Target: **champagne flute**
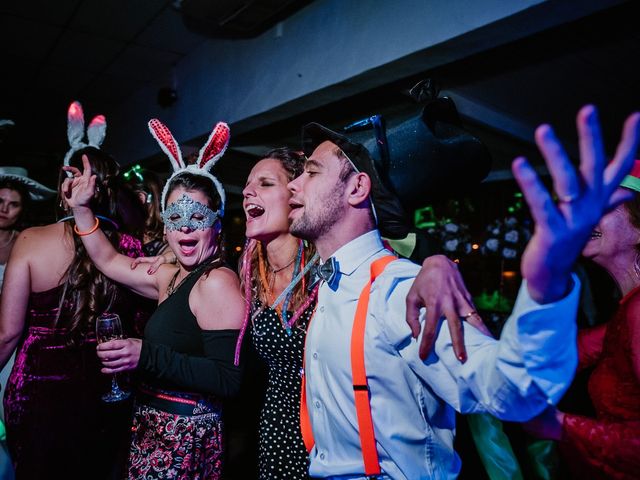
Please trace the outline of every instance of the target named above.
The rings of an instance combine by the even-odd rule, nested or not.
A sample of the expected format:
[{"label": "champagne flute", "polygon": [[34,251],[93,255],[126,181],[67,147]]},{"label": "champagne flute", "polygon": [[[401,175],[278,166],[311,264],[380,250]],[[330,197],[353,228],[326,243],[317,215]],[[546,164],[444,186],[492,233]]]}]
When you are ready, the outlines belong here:
[{"label": "champagne flute", "polygon": [[[119,316],[112,313],[104,313],[97,318],[96,323],[96,337],[98,343],[104,343],[112,340],[124,338],[121,322]],[[123,400],[130,396],[130,392],[121,390],[117,382],[116,374],[113,374],[112,378],[111,391],[101,397],[103,401],[111,403]]]}]

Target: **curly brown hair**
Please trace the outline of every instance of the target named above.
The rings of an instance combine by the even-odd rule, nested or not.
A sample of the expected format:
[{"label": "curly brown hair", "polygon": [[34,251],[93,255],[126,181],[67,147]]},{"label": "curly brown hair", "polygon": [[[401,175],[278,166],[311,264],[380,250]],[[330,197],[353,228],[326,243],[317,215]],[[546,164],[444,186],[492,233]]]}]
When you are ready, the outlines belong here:
[{"label": "curly brown hair", "polygon": [[[72,342],[80,340],[91,329],[99,315],[109,310],[115,300],[117,289],[116,283],[101,273],[91,260],[80,238],[74,234],[71,223],[66,223],[65,227],[69,235],[73,239],[75,250],[74,258],[65,273],[65,280],[60,302],[60,312],[64,303],[70,307],[71,313],[68,325],[62,325],[69,330]],[[133,191],[122,184],[118,179],[119,165],[111,156],[94,147],[86,147],[74,153],[70,160],[70,165],[81,168],[83,155],[87,156],[93,173],[96,177],[96,193],[90,205],[94,213],[114,220],[120,227],[119,231],[113,228],[108,228],[105,221],[103,231],[113,246],[118,250],[121,232],[135,233],[140,231],[144,216],[143,210]]]}]

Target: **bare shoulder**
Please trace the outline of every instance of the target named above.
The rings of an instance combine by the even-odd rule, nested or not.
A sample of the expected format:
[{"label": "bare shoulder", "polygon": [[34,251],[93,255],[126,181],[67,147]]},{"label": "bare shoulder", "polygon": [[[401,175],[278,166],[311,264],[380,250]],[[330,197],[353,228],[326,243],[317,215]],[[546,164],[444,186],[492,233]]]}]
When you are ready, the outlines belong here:
[{"label": "bare shoulder", "polygon": [[206,274],[202,276],[199,283],[201,283],[203,288],[214,290],[220,288],[239,288],[239,279],[237,274],[232,270],[226,267],[221,267],[212,270]]},{"label": "bare shoulder", "polygon": [[240,290],[239,279],[236,273],[226,267],[222,267],[213,270],[202,276],[196,284],[194,289],[199,294],[205,297],[210,301],[215,303],[232,301],[236,295],[240,295]]},{"label": "bare shoulder", "polygon": [[26,229],[19,233],[17,242],[23,243],[36,243],[61,238],[65,236],[65,228],[64,224],[50,224],[48,225],[31,227]]},{"label": "bare shoulder", "polygon": [[244,301],[240,290],[239,279],[235,272],[225,267],[221,267],[213,270],[202,276],[195,285],[189,300],[192,309],[202,329],[239,329],[244,318]]},{"label": "bare shoulder", "polygon": [[31,257],[35,257],[43,255],[49,257],[55,256],[58,250],[65,250],[72,248],[73,242],[67,233],[64,224],[51,224],[46,226],[31,227],[24,230],[19,234],[13,248],[12,255],[20,256],[26,253]]}]

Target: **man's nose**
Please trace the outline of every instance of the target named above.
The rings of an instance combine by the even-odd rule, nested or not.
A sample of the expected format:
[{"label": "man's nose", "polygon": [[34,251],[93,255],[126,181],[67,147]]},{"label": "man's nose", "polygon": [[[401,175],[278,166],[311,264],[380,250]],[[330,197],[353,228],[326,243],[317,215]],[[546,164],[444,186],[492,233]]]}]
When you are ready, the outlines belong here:
[{"label": "man's nose", "polygon": [[287,185],[288,190],[292,192],[293,193],[295,193],[299,191],[299,187],[298,182],[299,177],[297,177],[297,178],[289,182]]}]

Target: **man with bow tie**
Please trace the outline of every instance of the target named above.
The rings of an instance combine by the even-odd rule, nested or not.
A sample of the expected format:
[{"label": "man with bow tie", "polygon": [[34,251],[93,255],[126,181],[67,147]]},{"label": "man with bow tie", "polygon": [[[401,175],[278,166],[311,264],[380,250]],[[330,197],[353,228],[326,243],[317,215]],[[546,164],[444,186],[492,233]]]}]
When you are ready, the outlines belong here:
[{"label": "man with bow tie", "polygon": [[324,264],[316,313],[310,324],[306,342],[301,424],[310,456],[311,477],[416,479],[456,477],[461,463],[453,448],[456,410],[463,413],[488,412],[504,420],[525,421],[559,400],[572,378],[577,363],[575,317],[579,291],[578,279],[571,274],[572,265],[602,213],[619,200],[613,192],[630,167],[637,147],[639,114],[628,118],[615,158],[606,166],[595,107],[587,106],[577,114],[582,156],[579,171],[574,168],[548,125],[536,130],[536,141],[548,165],[559,202],[554,202],[527,161],[515,159],[512,169],[530,207],[537,228],[521,260],[524,281],[513,311],[498,342],[466,324],[464,328],[464,341],[468,357],[464,363],[455,355],[447,323],[439,326],[432,352],[422,351],[416,339],[421,325],[405,323],[408,292],[410,307],[419,303],[421,287],[419,282],[411,289],[420,267],[408,261],[390,258],[381,241],[379,231],[394,228],[393,199],[376,174],[370,155],[363,146],[315,123],[303,128],[304,151],[308,158],[304,173],[288,185],[292,193],[291,233],[314,242]]}]

